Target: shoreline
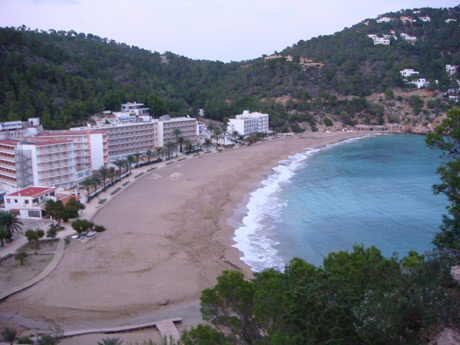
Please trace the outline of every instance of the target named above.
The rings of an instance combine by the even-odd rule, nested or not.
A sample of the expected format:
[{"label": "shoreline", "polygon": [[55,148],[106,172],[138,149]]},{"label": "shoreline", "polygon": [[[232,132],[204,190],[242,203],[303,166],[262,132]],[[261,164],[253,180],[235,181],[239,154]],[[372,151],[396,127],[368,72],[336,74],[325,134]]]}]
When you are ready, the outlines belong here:
[{"label": "shoreline", "polygon": [[108,321],[128,319],[154,311],[159,312],[188,301],[199,299],[202,290],[215,285],[217,276],[225,269],[241,269],[247,278],[252,276],[251,268],[241,260],[241,253],[234,245],[235,230],[228,222],[240,205],[246,207],[245,199],[272,171],[281,161],[294,154],[356,137],[367,136],[366,132],[334,132],[329,134],[323,133],[310,133],[278,139],[186,160],[152,171],[130,185],[97,211],[93,218],[96,223],[106,226],[107,231],[86,244],[71,242],[61,263],[56,270],[44,281],[4,302],[2,306],[6,312],[13,311],[41,320],[55,320],[65,328],[87,325],[102,325]]},{"label": "shoreline", "polygon": [[[241,201],[236,207],[232,215],[227,219],[227,223],[233,230],[233,234],[231,237],[232,243],[232,247],[236,248],[239,252],[239,261],[253,272],[259,272],[258,268],[251,265],[244,258],[249,254],[258,254],[250,249],[246,251],[240,247],[244,246],[244,240],[250,243],[250,238],[246,235],[239,243],[237,237],[237,232],[250,227],[243,222],[257,211],[253,209],[251,211],[248,207],[253,198],[256,199],[256,193],[271,184],[264,184],[271,178],[275,177],[281,173],[274,170],[286,166],[294,174],[283,181],[279,182],[275,181],[270,182],[277,184],[281,187],[284,184],[289,182],[299,168],[313,156],[337,145],[341,145],[367,138],[374,137],[374,134],[368,133],[368,134],[354,137],[329,143],[318,147],[310,147],[303,150],[278,161],[278,165],[272,167],[269,172],[262,174],[264,179],[252,185],[251,191],[244,195]],[[296,155],[305,155],[299,162],[299,167],[292,168],[292,165],[295,161]],[[255,201],[257,205],[264,206],[267,200],[260,202]],[[270,265],[261,269],[276,267],[282,269],[280,266],[274,266]],[[276,191],[267,195],[270,197],[278,191]],[[277,249],[271,248],[275,254]],[[264,240],[272,240],[269,238],[265,237]],[[283,164],[283,162],[289,162],[289,164]],[[256,222],[257,226],[260,223]],[[315,150],[319,151],[311,152]],[[286,265],[285,261],[283,264]]]}]

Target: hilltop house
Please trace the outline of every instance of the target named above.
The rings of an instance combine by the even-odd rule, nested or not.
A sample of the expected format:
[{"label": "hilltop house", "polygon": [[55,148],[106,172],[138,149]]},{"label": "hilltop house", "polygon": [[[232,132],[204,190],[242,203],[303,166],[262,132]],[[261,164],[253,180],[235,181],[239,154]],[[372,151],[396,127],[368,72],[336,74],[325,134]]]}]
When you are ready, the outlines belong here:
[{"label": "hilltop house", "polygon": [[430,22],[431,20],[432,19],[428,16],[422,16],[424,17],[419,17],[420,20],[424,22]]},{"label": "hilltop house", "polygon": [[388,22],[392,21],[394,19],[387,17],[382,17],[377,19],[376,18],[377,23]]},{"label": "hilltop house", "polygon": [[410,36],[409,34],[405,33],[401,33],[400,35],[403,39],[411,42],[414,42],[418,39],[414,36]]},{"label": "hilltop house", "polygon": [[400,19],[404,24],[407,22],[412,23],[416,21],[417,20],[411,17],[403,16],[401,16]]},{"label": "hilltop house", "polygon": [[450,76],[451,76],[457,73],[457,70],[458,66],[446,64],[448,65],[445,66],[447,74]]},{"label": "hilltop house", "polygon": [[390,39],[387,37],[378,37],[377,35],[373,34],[368,34],[368,37],[372,39],[375,46],[376,45],[380,45],[378,44],[385,45],[390,45]]},{"label": "hilltop house", "polygon": [[413,75],[419,74],[419,72],[414,70],[415,69],[405,69],[400,71],[401,75],[405,77],[409,77]]},{"label": "hilltop house", "polygon": [[419,80],[408,82],[415,85],[416,85],[418,89],[422,88],[429,85],[429,83],[425,78],[422,78],[418,79]]},{"label": "hilltop house", "polygon": [[456,22],[458,20],[451,18],[447,19],[444,21],[447,23],[453,22]]}]

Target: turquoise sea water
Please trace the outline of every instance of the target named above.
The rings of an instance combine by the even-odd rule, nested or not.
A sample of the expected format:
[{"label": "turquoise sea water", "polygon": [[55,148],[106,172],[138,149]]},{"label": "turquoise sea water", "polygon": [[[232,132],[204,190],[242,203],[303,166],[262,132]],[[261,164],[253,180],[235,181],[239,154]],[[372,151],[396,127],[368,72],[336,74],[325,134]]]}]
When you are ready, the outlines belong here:
[{"label": "turquoise sea water", "polygon": [[248,213],[235,233],[236,246],[244,253],[243,260],[257,271],[270,267],[283,268],[293,257],[298,256],[315,265],[321,265],[324,257],[330,252],[352,248],[354,244],[375,245],[389,258],[396,251],[400,258],[413,249],[422,252],[431,249],[433,236],[439,229],[447,201],[443,195],[433,195],[431,186],[439,181],[436,170],[440,163],[439,152],[426,147],[423,136],[407,135],[382,135],[333,145],[322,149],[306,151],[280,163],[258,189],[252,193],[247,207]]}]

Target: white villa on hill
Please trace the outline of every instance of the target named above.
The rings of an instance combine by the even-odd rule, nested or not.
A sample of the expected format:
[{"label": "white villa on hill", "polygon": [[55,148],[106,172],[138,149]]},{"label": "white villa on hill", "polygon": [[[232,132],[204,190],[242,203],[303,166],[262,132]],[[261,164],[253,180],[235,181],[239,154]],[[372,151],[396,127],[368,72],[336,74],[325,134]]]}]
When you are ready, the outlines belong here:
[{"label": "white villa on hill", "polygon": [[415,69],[405,69],[400,71],[400,74],[405,77],[409,77],[413,75],[419,74],[419,72],[414,70]]},{"label": "white villa on hill", "polygon": [[409,35],[410,34],[405,33],[401,33],[400,35],[403,39],[407,41],[414,42],[417,40],[417,37]]},{"label": "white villa on hill", "polygon": [[377,23],[379,23],[386,22],[386,23],[391,21],[394,19],[387,17],[382,17],[377,19],[376,18]]},{"label": "white villa on hill", "polygon": [[368,34],[368,37],[372,39],[375,46],[376,45],[380,45],[378,44],[385,45],[390,45],[390,40],[389,35],[385,35],[384,37],[378,37],[377,35],[373,34]]},{"label": "white villa on hill", "polygon": [[446,70],[446,71],[449,76],[451,76],[457,73],[458,66],[446,64],[448,65],[445,66]]},{"label": "white villa on hill", "polygon": [[422,88],[429,85],[429,83],[425,78],[422,78],[418,79],[419,80],[408,82],[415,85],[416,85],[418,89]]}]

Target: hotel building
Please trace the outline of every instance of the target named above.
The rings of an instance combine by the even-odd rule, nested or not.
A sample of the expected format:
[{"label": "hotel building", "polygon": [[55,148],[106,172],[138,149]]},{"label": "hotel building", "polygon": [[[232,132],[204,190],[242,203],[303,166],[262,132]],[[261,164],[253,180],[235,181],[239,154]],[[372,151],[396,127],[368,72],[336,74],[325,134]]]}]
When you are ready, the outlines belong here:
[{"label": "hotel building", "polygon": [[40,138],[58,139],[69,140],[73,141],[76,153],[76,157],[77,179],[83,179],[91,175],[91,171],[97,170],[102,166],[107,166],[109,161],[109,152],[108,135],[106,130],[91,129],[85,128],[72,130],[58,131],[49,131],[39,135]]},{"label": "hotel building", "polygon": [[259,132],[260,133],[267,133],[269,129],[269,114],[263,114],[258,112],[252,113],[246,110],[240,115],[236,115],[234,119],[229,119],[227,128],[227,132],[231,134],[235,131],[241,135],[246,136]]},{"label": "hotel building", "polygon": [[0,183],[5,190],[13,190],[30,186],[52,186],[67,189],[74,187],[78,184],[76,161],[76,151],[72,140],[58,140],[34,138],[19,141],[5,140],[0,140]]},{"label": "hotel building", "polygon": [[156,123],[157,129],[157,136],[155,144],[158,147],[163,147],[169,141],[176,143],[176,136],[174,132],[176,128],[180,130],[180,134],[179,136],[184,138],[184,142],[188,140],[195,144],[197,140],[197,120],[194,118],[186,117],[182,117],[172,118],[168,115],[162,115]]},{"label": "hotel building", "polygon": [[18,142],[12,140],[6,139],[4,140],[0,140],[0,185],[6,190],[12,190],[17,188],[16,163],[16,157],[15,152]]}]

